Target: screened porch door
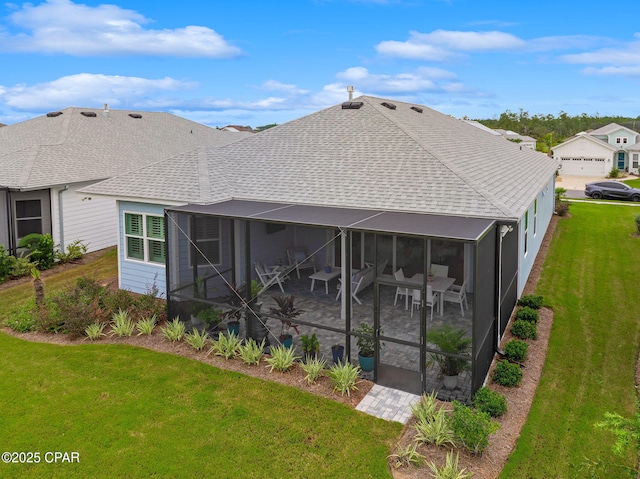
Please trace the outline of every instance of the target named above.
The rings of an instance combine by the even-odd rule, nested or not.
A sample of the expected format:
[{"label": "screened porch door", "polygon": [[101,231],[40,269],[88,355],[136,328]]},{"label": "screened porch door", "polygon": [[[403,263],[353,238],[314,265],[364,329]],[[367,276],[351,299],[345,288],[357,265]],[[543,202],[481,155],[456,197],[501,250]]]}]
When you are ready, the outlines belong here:
[{"label": "screened porch door", "polygon": [[418,294],[414,294],[414,289],[405,283],[399,283],[394,280],[383,280],[379,278],[376,282],[375,299],[375,312],[377,328],[378,346],[378,353],[376,357],[376,380],[378,384],[416,394],[421,394],[423,389],[422,382],[421,357],[422,357],[420,340],[422,331],[424,331],[422,309],[419,304],[412,304],[414,298],[420,298],[425,296],[420,294],[421,286],[414,286]]}]

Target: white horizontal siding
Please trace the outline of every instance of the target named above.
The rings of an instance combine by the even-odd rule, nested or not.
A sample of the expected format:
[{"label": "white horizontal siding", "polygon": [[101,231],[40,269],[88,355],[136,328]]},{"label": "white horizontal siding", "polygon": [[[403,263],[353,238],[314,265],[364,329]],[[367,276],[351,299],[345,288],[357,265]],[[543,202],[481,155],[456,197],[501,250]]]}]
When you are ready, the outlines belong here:
[{"label": "white horizontal siding", "polygon": [[[52,209],[52,223],[55,243],[60,245],[60,249],[65,250],[66,246],[80,239],[88,248],[88,252],[96,251],[117,244],[117,213],[115,200],[108,198],[79,194],[77,190],[91,183],[83,183],[70,186],[67,190],[53,189],[51,193]],[[62,202],[62,233],[60,229],[60,190]]]}]

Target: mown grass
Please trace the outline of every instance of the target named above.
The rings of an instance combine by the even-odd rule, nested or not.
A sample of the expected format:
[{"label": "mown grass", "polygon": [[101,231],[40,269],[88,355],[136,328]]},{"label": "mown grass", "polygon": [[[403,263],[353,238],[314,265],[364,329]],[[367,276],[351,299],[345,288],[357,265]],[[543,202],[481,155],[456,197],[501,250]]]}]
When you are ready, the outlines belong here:
[{"label": "mown grass", "polygon": [[601,421],[606,410],[631,417],[636,409],[636,394],[634,378],[640,332],[640,319],[637,308],[637,286],[640,282],[640,269],[638,265],[639,238],[634,237],[636,208],[580,203],[571,205],[571,218],[560,220],[536,291],[554,308],[555,316],[547,357],[531,411],[516,447],[500,478],[555,478],[624,477],[622,469],[613,467],[595,472],[584,467],[585,462],[619,463],[632,468],[636,468],[636,456],[631,453],[623,458],[614,457],[609,448],[615,439],[612,434],[594,428],[594,423]]},{"label": "mown grass", "polygon": [[[345,405],[277,384],[218,369],[202,363],[177,356],[121,345],[98,345],[62,346],[28,342],[0,333],[2,364],[0,371],[0,451],[79,452],[80,463],[0,464],[0,476],[16,478],[159,477],[222,477],[226,478],[301,477],[389,477],[386,458],[401,431],[401,425],[362,414]],[[1,292],[0,316],[4,315],[10,306],[29,297],[32,293],[29,284]],[[113,276],[111,267],[101,263],[115,262],[114,256],[99,259],[96,270],[86,269],[86,274],[97,279]],[[77,274],[67,273],[47,278],[47,290],[51,291],[75,282]]]},{"label": "mown grass", "polygon": [[640,188],[640,178],[635,178],[637,179],[625,180],[623,182],[630,186],[634,188]]}]

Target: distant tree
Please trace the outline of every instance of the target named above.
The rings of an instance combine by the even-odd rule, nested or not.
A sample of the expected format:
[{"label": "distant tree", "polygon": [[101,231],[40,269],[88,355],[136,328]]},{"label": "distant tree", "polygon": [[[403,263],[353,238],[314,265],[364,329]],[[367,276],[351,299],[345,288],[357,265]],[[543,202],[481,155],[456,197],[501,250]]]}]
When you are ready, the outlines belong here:
[{"label": "distant tree", "polygon": [[277,126],[277,123],[271,123],[273,124],[269,124],[261,126],[256,127],[255,130],[256,132],[260,132],[274,127]]}]

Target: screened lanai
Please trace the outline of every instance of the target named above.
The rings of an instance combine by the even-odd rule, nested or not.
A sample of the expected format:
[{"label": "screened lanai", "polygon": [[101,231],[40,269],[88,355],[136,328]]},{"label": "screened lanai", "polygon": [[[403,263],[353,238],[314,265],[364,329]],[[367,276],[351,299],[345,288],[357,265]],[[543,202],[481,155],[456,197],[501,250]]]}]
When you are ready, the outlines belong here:
[{"label": "screened lanai", "polygon": [[[381,384],[416,393],[436,390],[440,398],[466,401],[483,383],[493,355],[496,341],[496,277],[498,242],[495,221],[489,219],[233,200],[211,205],[190,205],[166,210],[167,296],[170,317],[178,317],[191,327],[197,322],[198,312],[211,307],[223,312],[224,321],[240,317],[240,336],[262,340],[271,345],[279,344],[283,333],[291,333],[294,346],[302,356],[302,337],[316,334],[320,345],[320,355],[332,363],[332,345],[343,345],[346,359],[358,363],[358,337],[373,339],[375,349],[373,370],[362,375]],[[467,353],[457,355],[444,352],[428,340],[429,332],[444,327],[454,328],[472,341]],[[433,361],[434,355],[458,359],[467,364],[454,387],[445,389],[442,376]],[[303,312],[287,323],[271,311],[277,306],[273,296],[293,296],[296,308]],[[464,300],[456,302],[450,292],[462,289]],[[253,293],[248,286],[253,279],[258,287]],[[363,323],[372,328],[365,333],[359,328]],[[271,272],[266,281],[258,275]]]}]

